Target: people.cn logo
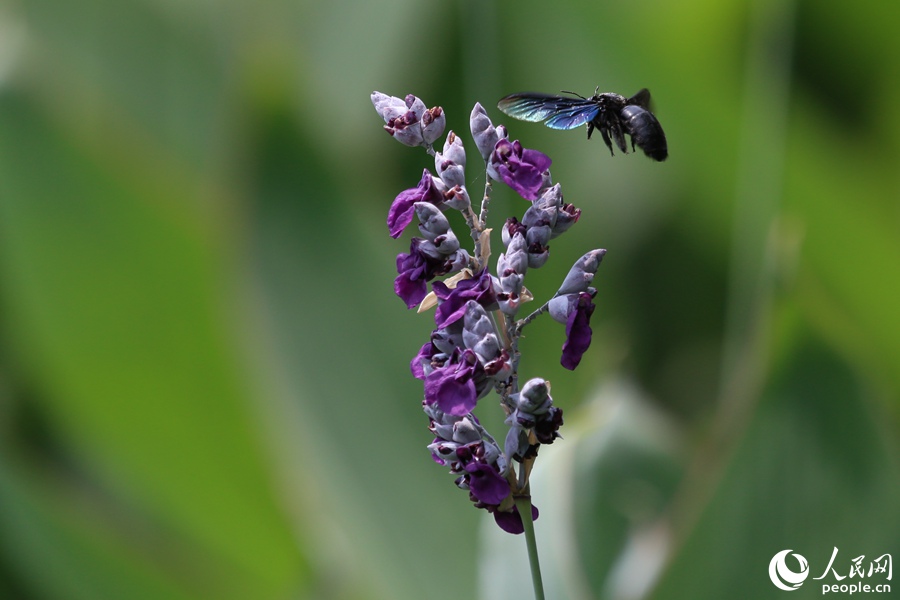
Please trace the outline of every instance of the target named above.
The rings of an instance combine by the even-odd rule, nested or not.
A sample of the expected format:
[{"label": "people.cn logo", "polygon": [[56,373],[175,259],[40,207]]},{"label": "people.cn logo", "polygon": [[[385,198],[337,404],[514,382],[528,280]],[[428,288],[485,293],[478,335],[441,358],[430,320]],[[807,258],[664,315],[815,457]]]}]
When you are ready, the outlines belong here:
[{"label": "people.cn logo", "polygon": [[790,549],[779,551],[774,555],[769,564],[769,575],[773,584],[779,588],[786,591],[793,591],[800,587],[809,575],[809,566],[806,558],[794,552],[791,556],[795,557],[799,565],[799,571],[794,571],[788,567],[786,560],[788,555],[792,553]]}]

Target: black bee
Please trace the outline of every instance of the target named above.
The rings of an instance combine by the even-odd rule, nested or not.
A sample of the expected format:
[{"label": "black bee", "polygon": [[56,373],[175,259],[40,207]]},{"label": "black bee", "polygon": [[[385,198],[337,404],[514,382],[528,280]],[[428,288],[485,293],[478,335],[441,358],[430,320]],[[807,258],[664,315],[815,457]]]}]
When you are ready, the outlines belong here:
[{"label": "black bee", "polygon": [[647,156],[661,162],[668,157],[666,138],[660,123],[650,110],[650,92],[645,88],[629,98],[613,93],[598,93],[599,87],[589,99],[572,92],[561,92],[574,95],[578,98],[534,93],[517,93],[502,98],[497,105],[500,110],[511,117],[531,122],[543,122],[550,128],[564,130],[572,129],[586,123],[588,140],[595,128],[599,130],[605,143],[613,154],[612,139],[623,153],[628,153],[624,133],[630,135],[633,152],[635,145],[641,148]]}]

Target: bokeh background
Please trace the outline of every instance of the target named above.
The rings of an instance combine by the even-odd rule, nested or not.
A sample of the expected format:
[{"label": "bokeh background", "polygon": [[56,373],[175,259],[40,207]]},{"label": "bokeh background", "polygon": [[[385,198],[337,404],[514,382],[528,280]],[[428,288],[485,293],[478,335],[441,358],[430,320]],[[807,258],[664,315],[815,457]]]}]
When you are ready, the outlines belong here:
[{"label": "bokeh background", "polygon": [[[816,598],[834,548],[834,572],[847,577],[854,557],[900,556],[900,261],[900,6],[893,2],[653,0],[624,2],[275,0],[1,0],[0,5],[0,597],[18,600],[381,599],[528,598],[530,586],[522,538],[502,535],[429,458],[420,383],[409,376],[408,362],[431,331],[431,317],[410,312],[392,293],[394,257],[408,242],[388,239],[384,218],[393,196],[416,183],[430,158],[385,136],[368,96],[374,90],[441,105],[470,149],[467,176],[474,191],[484,183],[468,133],[468,113],[478,100],[524,144],[548,153],[567,200],[584,209],[579,225],[553,244],[550,263],[526,282],[539,299],[553,293],[571,263],[590,247],[609,249],[598,276],[593,345],[574,374],[558,366],[563,328],[545,318],[532,325],[523,344],[523,376],[545,376],[566,413],[565,439],[542,450],[533,489],[548,598],[780,598],[766,571],[773,554],[787,548],[808,558],[811,578],[791,598]],[[505,119],[493,106],[502,95],[522,91],[592,90],[629,94],[648,86],[669,140],[670,159],[659,165],[638,154],[611,158],[600,140]],[[495,185],[494,224],[526,207],[511,191]],[[478,410],[491,423],[492,405]]]}]

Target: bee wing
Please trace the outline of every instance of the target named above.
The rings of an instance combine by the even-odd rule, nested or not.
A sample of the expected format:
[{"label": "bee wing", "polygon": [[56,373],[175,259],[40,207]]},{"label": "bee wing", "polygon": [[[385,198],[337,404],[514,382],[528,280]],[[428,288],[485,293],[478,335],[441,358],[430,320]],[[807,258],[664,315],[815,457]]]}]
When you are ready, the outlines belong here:
[{"label": "bee wing", "polygon": [[599,106],[594,102],[590,100],[534,93],[519,93],[505,97],[499,101],[498,108],[506,114],[514,118],[531,122],[543,122],[550,128],[563,130],[572,129],[591,121],[599,111]]},{"label": "bee wing", "polygon": [[640,106],[648,110],[650,110],[651,99],[649,89],[643,88],[626,101],[626,104]]}]

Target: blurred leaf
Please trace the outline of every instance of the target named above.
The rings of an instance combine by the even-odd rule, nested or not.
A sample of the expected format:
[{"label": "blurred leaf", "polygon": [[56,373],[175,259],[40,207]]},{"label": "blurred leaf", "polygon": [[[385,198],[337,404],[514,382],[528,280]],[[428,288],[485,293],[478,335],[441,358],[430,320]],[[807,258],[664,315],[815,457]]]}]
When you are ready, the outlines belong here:
[{"label": "blurred leaf", "polygon": [[[716,487],[714,495],[672,559],[652,599],[661,600],[667,598],[777,597],[780,593],[769,580],[767,566],[775,553],[790,548],[809,559],[811,577],[823,573],[835,546],[840,550],[838,573],[849,573],[850,559],[863,554],[870,558],[896,551],[896,541],[900,535],[900,468],[895,440],[887,439],[881,407],[858,377],[828,347],[802,330],[768,389]],[[821,598],[821,584],[809,580],[792,597]],[[696,489],[686,488],[687,499],[701,500],[707,481]]]},{"label": "blurred leaf", "polygon": [[184,18],[193,11],[168,12],[155,2],[135,0],[86,0],[77,4],[56,0],[28,0],[22,10],[31,40],[30,66],[34,69],[29,83],[41,93],[40,103],[88,134],[111,146],[117,142],[107,136],[114,125],[117,135],[128,135],[131,143],[137,143],[173,164],[178,161],[195,170],[212,168],[229,130],[222,125],[228,107],[226,59],[230,57],[235,39],[222,37],[215,29],[231,12],[207,9],[192,18]]},{"label": "blurred leaf", "polygon": [[[192,590],[189,581],[180,581],[176,570],[167,571],[162,565],[153,565],[127,540],[122,540],[98,514],[86,519],[81,506],[64,506],[59,495],[34,481],[27,483],[17,476],[5,459],[0,458],[0,502],[5,508],[0,514],[0,540],[5,554],[17,557],[21,576],[35,586],[34,591],[47,598],[65,598],[73,600],[102,598],[161,599],[184,600],[207,597]],[[229,594],[224,586],[217,593]]]},{"label": "blurred leaf", "polygon": [[[895,299],[900,296],[900,243],[896,219],[896,188],[898,180],[893,168],[897,158],[890,156],[858,156],[842,147],[842,141],[826,128],[823,116],[805,102],[798,112],[796,141],[791,157],[791,175],[788,180],[789,218],[801,245],[799,257],[794,257],[796,271],[796,291],[799,301],[819,329],[837,346],[852,354],[867,374],[889,382],[892,389],[900,390],[900,314],[895,308]],[[900,417],[900,393],[892,396],[896,416]]]},{"label": "blurred leaf", "polygon": [[[193,548],[212,568],[198,576],[219,591],[222,577],[230,581],[228,597],[245,597],[248,589],[261,598],[281,593],[301,583],[304,564],[274,495],[256,430],[247,405],[248,388],[236,366],[235,335],[226,318],[225,283],[214,237],[178,197],[177,188],[163,198],[153,180],[178,181],[158,171],[147,171],[139,156],[121,158],[127,169],[117,171],[87,152],[78,139],[64,138],[20,98],[7,94],[0,107],[0,271],[5,292],[6,326],[20,377],[32,380],[56,436],[90,478],[141,518],[162,523],[179,545]],[[159,549],[144,547],[148,560],[165,561]]]}]

